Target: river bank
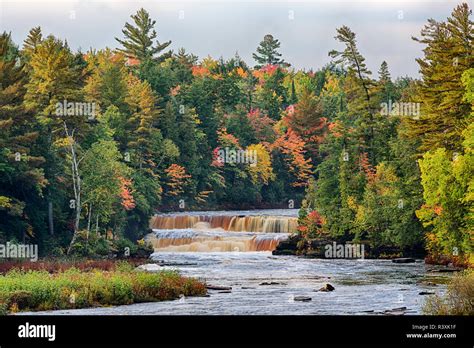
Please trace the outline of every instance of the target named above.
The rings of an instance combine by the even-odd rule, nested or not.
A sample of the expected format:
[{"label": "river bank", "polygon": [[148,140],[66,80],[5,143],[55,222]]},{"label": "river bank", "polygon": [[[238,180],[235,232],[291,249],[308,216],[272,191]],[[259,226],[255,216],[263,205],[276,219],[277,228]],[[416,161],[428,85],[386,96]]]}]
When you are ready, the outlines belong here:
[{"label": "river bank", "polygon": [[182,296],[204,296],[207,292],[205,284],[192,278],[182,276],[178,272],[171,270],[160,270],[154,273],[144,272],[140,266],[136,268],[132,263],[122,261],[118,262],[113,262],[85,260],[81,263],[73,262],[68,263],[63,260],[62,262],[42,262],[37,265],[25,264],[18,264],[0,276],[0,314],[5,314],[31,310],[36,311],[69,309],[131,304],[144,302],[163,301],[176,299]]}]

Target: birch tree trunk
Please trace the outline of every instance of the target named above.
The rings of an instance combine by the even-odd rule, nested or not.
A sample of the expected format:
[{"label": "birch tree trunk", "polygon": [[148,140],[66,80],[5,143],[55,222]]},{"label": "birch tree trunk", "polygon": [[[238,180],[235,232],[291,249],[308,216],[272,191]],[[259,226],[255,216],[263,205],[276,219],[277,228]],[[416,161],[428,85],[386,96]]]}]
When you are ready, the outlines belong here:
[{"label": "birch tree trunk", "polygon": [[73,184],[74,194],[75,221],[74,226],[74,230],[73,237],[68,248],[67,253],[69,255],[74,244],[76,240],[79,229],[80,218],[81,214],[81,179],[79,173],[79,162],[77,157],[76,148],[76,144],[74,138],[74,129],[70,135],[65,121],[64,123],[64,128],[69,142],[70,148],[69,146],[71,157],[71,172]]}]

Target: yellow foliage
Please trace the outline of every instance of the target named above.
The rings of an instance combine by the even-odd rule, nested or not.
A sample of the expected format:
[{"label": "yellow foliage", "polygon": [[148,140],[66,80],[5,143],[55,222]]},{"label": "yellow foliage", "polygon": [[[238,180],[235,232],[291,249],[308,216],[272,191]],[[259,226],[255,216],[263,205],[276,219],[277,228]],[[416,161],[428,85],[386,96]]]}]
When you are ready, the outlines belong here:
[{"label": "yellow foliage", "polygon": [[350,209],[354,211],[356,211],[358,208],[358,204],[357,206],[356,199],[352,196],[348,196],[347,200],[347,204]]},{"label": "yellow foliage", "polygon": [[242,78],[246,78],[247,76],[247,72],[245,72],[245,71],[242,67],[238,67],[236,70],[238,76],[240,76]]},{"label": "yellow foliage", "polygon": [[247,147],[248,152],[250,157],[256,160],[256,163],[251,163],[248,168],[248,169],[252,182],[256,184],[256,183],[261,182],[266,185],[270,181],[274,180],[275,176],[272,166],[271,159],[270,155],[266,148],[261,144],[254,144]]},{"label": "yellow foliage", "polygon": [[0,208],[10,208],[11,206],[11,199],[8,197],[4,196],[0,196]]}]

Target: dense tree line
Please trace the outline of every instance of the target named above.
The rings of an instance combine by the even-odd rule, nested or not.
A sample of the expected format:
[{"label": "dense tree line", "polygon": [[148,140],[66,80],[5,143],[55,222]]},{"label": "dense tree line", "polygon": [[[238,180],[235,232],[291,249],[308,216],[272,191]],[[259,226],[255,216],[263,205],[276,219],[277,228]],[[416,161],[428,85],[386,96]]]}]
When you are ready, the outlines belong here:
[{"label": "dense tree line", "polygon": [[413,38],[424,45],[423,56],[417,60],[420,67],[421,79],[391,79],[386,62],[382,63],[377,78],[373,78],[358,48],[355,34],[347,27],[338,28],[336,39],[343,44],[343,50],[329,53],[344,65],[344,74],[337,76],[337,88],[331,95],[342,95],[339,109],[332,112],[325,111],[323,115],[329,115],[329,131],[319,147],[320,161],[317,166],[315,178],[308,189],[305,205],[300,217],[302,234],[310,238],[326,235],[348,241],[366,241],[373,247],[393,246],[406,251],[424,245],[435,260],[444,258],[462,263],[473,256],[473,207],[474,164],[472,155],[473,119],[474,26],[470,17],[472,13],[465,3],[456,7],[446,22],[438,22],[431,19],[421,32],[421,38]]},{"label": "dense tree line", "polygon": [[119,48],[73,52],[65,41],[52,35],[44,36],[40,27],[33,28],[21,46],[16,46],[7,32],[0,36],[0,182],[0,236],[1,240],[34,241],[47,253],[74,252],[74,245],[89,238],[138,240],[146,233],[150,216],[159,210],[277,207],[295,207],[303,200],[299,232],[310,239],[322,234],[345,240],[367,240],[373,245],[393,245],[404,249],[425,243],[434,254],[465,255],[472,252],[473,127],[472,123],[474,92],[473,27],[468,6],[460,4],[445,23],[430,20],[416,40],[424,45],[424,56],[418,60],[422,79],[400,78],[392,80],[387,62],[382,62],[377,78],[372,75],[356,42],[356,34],[345,26],[337,29],[336,39],[342,50],[329,52],[334,61],[317,71],[293,70],[279,52],[280,42],[271,35],[266,35],[253,56],[257,64],[252,68],[237,55],[229,59],[199,58],[181,48],[176,52],[167,49],[171,42],[157,42],[156,23],[143,8],[130,17],[117,41]]}]

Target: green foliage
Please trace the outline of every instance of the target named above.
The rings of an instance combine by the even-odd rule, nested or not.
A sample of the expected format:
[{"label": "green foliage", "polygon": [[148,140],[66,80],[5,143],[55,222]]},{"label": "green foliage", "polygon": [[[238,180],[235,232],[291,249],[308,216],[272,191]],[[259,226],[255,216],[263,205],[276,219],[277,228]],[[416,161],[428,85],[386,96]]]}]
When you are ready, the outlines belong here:
[{"label": "green foliage", "polygon": [[35,222],[33,218],[35,208],[27,203],[39,200],[47,184],[44,171],[42,167],[45,161],[38,148],[38,140],[39,134],[38,129],[34,124],[34,114],[29,110],[25,108],[22,102],[26,92],[25,87],[27,80],[23,65],[17,63],[20,58],[19,53],[11,40],[10,34],[4,33],[0,35],[0,74],[1,78],[0,91],[0,240],[7,240],[11,238],[30,238],[34,236],[33,226]]},{"label": "green foliage", "polygon": [[84,194],[82,203],[88,206],[88,216],[92,221],[96,221],[100,220],[102,226],[110,221],[111,217],[114,213],[121,202],[121,192],[123,180],[131,175],[131,169],[121,162],[122,156],[118,150],[115,142],[111,140],[100,140],[91,146],[84,156],[81,163],[82,179]]},{"label": "green foliage", "polygon": [[421,32],[421,38],[413,38],[424,45],[424,57],[418,59],[422,80],[418,87],[417,99],[422,103],[421,119],[413,121],[412,128],[413,135],[421,137],[422,141],[420,151],[425,151],[436,148],[443,147],[450,151],[461,151],[462,132],[469,122],[469,116],[472,109],[467,99],[464,99],[465,89],[461,79],[462,74],[468,69],[472,68],[474,64],[474,56],[471,51],[474,44],[474,23],[471,19],[472,11],[465,2],[456,7],[446,22],[440,22],[430,19]]},{"label": "green foliage", "polygon": [[[427,237],[427,246],[433,254],[462,255],[469,256],[472,251],[472,223],[473,199],[474,155],[471,148],[467,147],[464,155],[450,154],[443,148],[427,152],[419,162],[421,171],[421,181],[424,189],[423,194],[425,203],[417,212],[418,217],[429,230]],[[472,141],[474,127],[472,123],[465,133],[466,137],[466,144]]]},{"label": "green foliage", "polygon": [[166,49],[171,43],[171,41],[165,42],[161,45],[158,41],[155,46],[154,40],[156,39],[157,35],[156,31],[153,29],[157,21],[151,19],[148,12],[142,8],[130,17],[133,19],[134,25],[127,22],[122,32],[126,36],[124,40],[116,38],[116,39],[124,48],[118,50],[123,53],[128,57],[135,58],[143,61],[151,59],[161,61],[167,58],[171,55],[171,52],[166,53],[156,57],[156,55]]},{"label": "green foliage", "polygon": [[253,58],[257,63],[257,68],[268,64],[273,65],[283,65],[287,63],[281,58],[281,53],[277,52],[280,47],[280,43],[278,39],[275,39],[271,34],[267,34],[261,42],[257,48],[257,53],[253,53]]}]

